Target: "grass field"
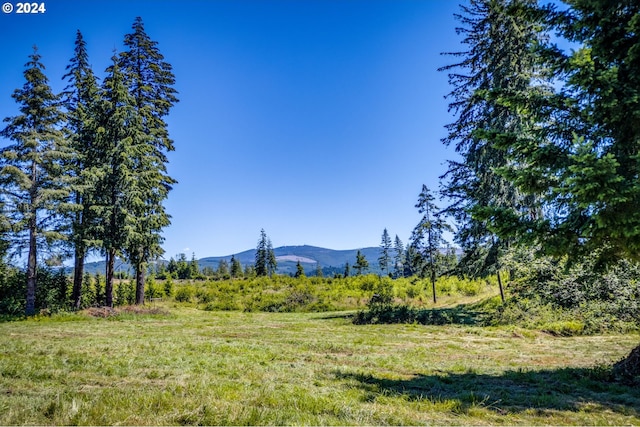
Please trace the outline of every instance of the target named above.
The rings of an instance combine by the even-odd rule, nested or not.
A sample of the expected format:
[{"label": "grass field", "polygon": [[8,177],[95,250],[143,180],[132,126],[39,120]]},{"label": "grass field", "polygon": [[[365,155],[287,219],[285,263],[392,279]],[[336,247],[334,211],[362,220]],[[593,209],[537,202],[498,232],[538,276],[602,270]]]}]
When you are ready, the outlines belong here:
[{"label": "grass field", "polygon": [[202,311],[168,303],[163,307],[169,314],[151,315],[122,314],[111,318],[94,318],[78,313],[0,323],[0,425],[23,424],[165,425],[276,424],[392,425],[409,424],[519,424],[640,425],[640,389],[607,381],[606,365],[625,356],[640,340],[639,334],[561,337],[511,327],[485,328],[476,326],[356,325],[343,313],[258,313]]}]

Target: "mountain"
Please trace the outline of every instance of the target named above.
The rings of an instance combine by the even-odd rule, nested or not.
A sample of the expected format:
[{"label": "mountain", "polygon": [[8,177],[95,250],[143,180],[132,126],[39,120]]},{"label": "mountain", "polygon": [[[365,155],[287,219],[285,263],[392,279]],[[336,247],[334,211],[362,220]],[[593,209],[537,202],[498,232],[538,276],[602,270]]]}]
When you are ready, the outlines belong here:
[{"label": "mountain", "polygon": [[[274,249],[278,266],[277,270],[278,274],[293,274],[296,270],[296,265],[299,260],[305,270],[306,274],[311,275],[315,274],[318,262],[326,275],[344,272],[344,268],[347,261],[351,267],[355,264],[358,249],[346,250],[335,250],[306,245],[301,246],[283,246]],[[359,249],[369,263],[369,272],[376,273],[380,272],[378,261],[380,250],[379,246]],[[221,259],[230,262],[232,255],[217,257],[206,257],[198,260],[199,269],[207,267],[217,269]],[[255,263],[255,248],[233,255],[244,266]],[[104,274],[105,268],[105,261],[86,263],[84,271],[91,274],[100,273]],[[116,271],[133,272],[128,264],[119,260],[116,264]]]},{"label": "mountain", "polygon": [[[369,263],[369,272],[375,273],[379,272],[378,261],[380,254],[380,247],[375,247],[347,250],[335,250],[306,245],[301,246],[285,246],[274,248],[274,251],[278,265],[277,272],[280,274],[295,274],[297,261],[300,261],[305,270],[306,274],[314,274],[319,262],[324,271],[335,271],[344,272],[344,267],[347,262],[352,266],[355,264],[357,251],[360,250]],[[198,262],[200,268],[209,267],[217,269],[220,261],[224,259],[229,263],[231,259],[231,255],[226,256],[201,258]],[[243,266],[254,263],[256,250],[252,249],[233,255]]]}]

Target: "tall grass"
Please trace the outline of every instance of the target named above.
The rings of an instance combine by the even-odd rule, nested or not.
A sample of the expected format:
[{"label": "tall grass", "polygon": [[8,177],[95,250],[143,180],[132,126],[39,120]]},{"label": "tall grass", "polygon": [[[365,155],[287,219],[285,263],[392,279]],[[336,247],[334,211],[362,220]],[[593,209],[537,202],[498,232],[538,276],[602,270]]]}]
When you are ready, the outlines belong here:
[{"label": "tall grass", "polygon": [[[280,312],[309,312],[355,310],[363,309],[374,294],[386,294],[393,301],[418,307],[431,305],[432,293],[429,281],[415,277],[394,279],[372,275],[364,275],[345,278],[324,278],[308,277],[296,278],[281,276],[213,281],[183,281],[172,285],[174,290],[173,300],[183,303],[188,303],[199,308],[212,311],[226,310]],[[461,297],[474,297],[492,295],[497,292],[497,285],[491,280],[471,280],[452,277],[443,277],[438,280],[436,290],[441,298],[439,306],[461,301]],[[161,294],[162,283],[157,281],[154,294]]]},{"label": "tall grass", "polygon": [[484,328],[469,326],[372,325],[356,326],[340,313],[207,312],[172,302],[156,304],[152,314],[127,309],[113,316],[95,317],[95,313],[62,314],[0,324],[0,425],[34,424],[49,425],[197,425],[242,425],[303,424],[308,425],[525,424],[640,424],[640,390],[608,381],[607,371],[597,366],[619,359],[638,343],[638,335],[616,335],[563,338],[511,328]]}]

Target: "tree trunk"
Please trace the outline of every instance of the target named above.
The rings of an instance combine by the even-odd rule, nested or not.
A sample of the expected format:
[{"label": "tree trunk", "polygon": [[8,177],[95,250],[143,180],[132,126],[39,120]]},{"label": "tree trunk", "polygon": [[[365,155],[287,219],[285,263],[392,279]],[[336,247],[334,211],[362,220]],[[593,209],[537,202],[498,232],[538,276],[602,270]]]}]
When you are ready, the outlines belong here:
[{"label": "tree trunk", "polygon": [[504,304],[505,302],[505,298],[504,293],[503,286],[500,274],[500,270],[497,270],[497,278],[499,286],[500,294],[502,303]]},{"label": "tree trunk", "polygon": [[38,196],[36,184],[37,172],[36,163],[32,160],[31,167],[31,180],[32,186],[30,190],[30,217],[28,222],[29,232],[29,248],[27,270],[27,281],[26,304],[25,312],[27,316],[35,315],[36,285],[37,263],[37,194]]},{"label": "tree trunk", "polygon": [[36,218],[34,213],[32,219],[30,219],[29,248],[27,271],[27,283],[26,306],[25,312],[28,317],[35,314],[36,284],[37,262],[36,249],[37,251],[36,240]]},{"label": "tree trunk", "polygon": [[431,278],[433,295],[433,299],[434,305],[437,301],[436,294],[436,279],[435,268],[432,264],[431,271]]},{"label": "tree trunk", "polygon": [[135,305],[143,305],[144,303],[145,274],[145,267],[146,267],[144,263],[139,263],[136,266],[136,298]]},{"label": "tree trunk", "polygon": [[76,245],[75,252],[74,275],[72,297],[73,308],[78,311],[81,307],[82,286],[84,270],[85,254],[84,247],[81,245]]},{"label": "tree trunk", "polygon": [[106,278],[105,286],[106,306],[113,308],[113,284],[114,274],[115,250],[109,250],[107,253]]}]

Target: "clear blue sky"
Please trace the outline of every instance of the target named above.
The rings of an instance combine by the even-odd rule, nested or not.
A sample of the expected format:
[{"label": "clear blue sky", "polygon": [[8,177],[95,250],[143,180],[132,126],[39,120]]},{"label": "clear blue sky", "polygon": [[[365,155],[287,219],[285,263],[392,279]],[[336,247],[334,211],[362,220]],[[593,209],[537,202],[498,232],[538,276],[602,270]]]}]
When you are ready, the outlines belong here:
[{"label": "clear blue sky", "polygon": [[440,52],[461,50],[453,14],[459,11],[457,0],[307,0],[91,1],[47,0],[44,15],[0,14],[2,61],[0,67],[0,118],[17,115],[17,107],[10,94],[23,84],[23,70],[33,45],[37,45],[53,89],[58,92],[64,87],[61,77],[72,54],[76,30],[82,30],[95,73],[102,78],[114,50],[123,50],[123,36],[130,31],[135,16],[142,16],[146,31],[175,70],[180,101],[167,118],[176,149],[170,156],[169,173],[179,181],[165,203],[173,224],[165,230],[165,259],[182,252],[199,257],[226,255],[255,247],[262,227],[276,246],[305,244],[337,249],[378,246],[385,226],[393,238],[397,233],[405,244],[420,216],[414,206],[423,183],[437,190],[439,177],[445,170],[445,160],[455,158],[454,150],[443,147],[444,125],[453,120],[444,97],[450,90],[445,73],[436,70],[453,60]]}]

